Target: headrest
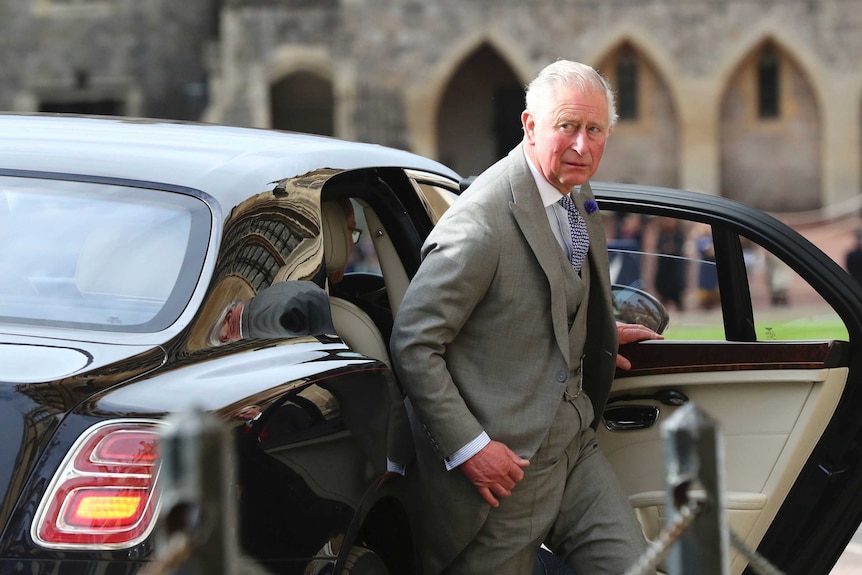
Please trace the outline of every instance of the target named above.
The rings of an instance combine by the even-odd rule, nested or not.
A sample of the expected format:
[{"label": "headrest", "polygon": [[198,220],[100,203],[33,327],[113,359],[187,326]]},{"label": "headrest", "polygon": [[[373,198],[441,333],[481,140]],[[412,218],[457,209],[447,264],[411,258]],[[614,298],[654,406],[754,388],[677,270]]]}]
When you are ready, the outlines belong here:
[{"label": "headrest", "polygon": [[345,212],[336,201],[322,202],[322,219],[324,254],[327,274],[343,270],[346,266],[348,261],[352,239]]}]

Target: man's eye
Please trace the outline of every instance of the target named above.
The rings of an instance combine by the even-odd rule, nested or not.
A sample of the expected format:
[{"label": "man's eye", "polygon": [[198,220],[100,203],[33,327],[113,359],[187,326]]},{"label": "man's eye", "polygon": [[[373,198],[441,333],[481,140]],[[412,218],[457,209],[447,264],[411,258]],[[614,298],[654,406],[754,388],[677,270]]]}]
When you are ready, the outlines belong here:
[{"label": "man's eye", "polygon": [[565,124],[560,124],[559,127],[560,131],[566,134],[570,134],[574,133],[576,129],[574,125],[567,123],[563,123]]}]

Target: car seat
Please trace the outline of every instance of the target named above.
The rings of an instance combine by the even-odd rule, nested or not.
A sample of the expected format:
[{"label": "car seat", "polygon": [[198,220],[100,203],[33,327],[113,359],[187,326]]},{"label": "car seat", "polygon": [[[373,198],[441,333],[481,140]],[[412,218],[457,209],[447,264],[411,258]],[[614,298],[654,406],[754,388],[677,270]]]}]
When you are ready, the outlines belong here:
[{"label": "car seat", "polygon": [[[388,346],[377,327],[368,314],[355,304],[341,298],[330,295],[330,304],[333,324],[339,336],[354,351],[389,364]],[[352,243],[352,236],[343,210],[336,201],[327,201],[322,203],[322,225],[325,263],[327,275],[344,269],[347,265]],[[329,287],[327,279],[327,293]]]}]

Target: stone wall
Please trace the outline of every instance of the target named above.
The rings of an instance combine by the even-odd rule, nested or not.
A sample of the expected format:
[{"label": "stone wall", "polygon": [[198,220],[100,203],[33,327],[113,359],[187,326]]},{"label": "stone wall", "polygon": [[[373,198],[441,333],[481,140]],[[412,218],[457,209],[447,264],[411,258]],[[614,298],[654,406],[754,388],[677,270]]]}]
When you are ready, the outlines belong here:
[{"label": "stone wall", "polygon": [[207,74],[205,56],[216,36],[217,13],[213,11],[214,0],[148,0],[144,2],[133,0],[4,0],[0,9],[0,42],[5,47],[0,65],[0,110],[37,111],[46,105],[68,105],[108,101],[117,102],[121,114],[196,120],[206,105]]},{"label": "stone wall", "polygon": [[[295,72],[313,73],[332,83],[334,136],[380,143],[459,163],[465,154],[448,141],[483,151],[461,169],[472,171],[496,156],[486,111],[452,91],[452,81],[481,77],[471,60],[477,53],[496,55],[489,67],[507,69],[485,80],[487,87],[503,78],[522,87],[546,63],[561,57],[585,61],[612,77],[615,55],[623,43],[633,47],[643,65],[645,114],[634,124],[620,124],[612,139],[600,177],[667,185],[730,195],[773,210],[847,206],[862,192],[860,133],[862,102],[862,11],[846,0],[364,0],[4,0],[0,5],[0,110],[36,110],[46,99],[117,98],[128,114],[173,118],[200,118],[220,123],[268,127],[273,123],[272,85]],[[791,75],[797,113],[770,134],[740,115],[752,96],[744,83],[746,62],[767,42],[776,46]],[[456,122],[476,122],[475,141],[463,142]]]}]

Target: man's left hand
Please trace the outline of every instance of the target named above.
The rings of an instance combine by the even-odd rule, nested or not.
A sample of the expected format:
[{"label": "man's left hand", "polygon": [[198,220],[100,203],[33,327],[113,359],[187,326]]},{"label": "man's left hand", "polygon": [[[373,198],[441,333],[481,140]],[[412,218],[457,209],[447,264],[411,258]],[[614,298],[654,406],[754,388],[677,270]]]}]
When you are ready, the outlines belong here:
[{"label": "man's left hand", "polygon": [[[644,326],[637,324],[618,323],[617,324],[619,340],[619,345],[648,340],[658,340],[665,338],[656,332]],[[628,359],[621,355],[617,354],[616,361],[617,368],[625,370],[631,369],[631,363]]]}]

